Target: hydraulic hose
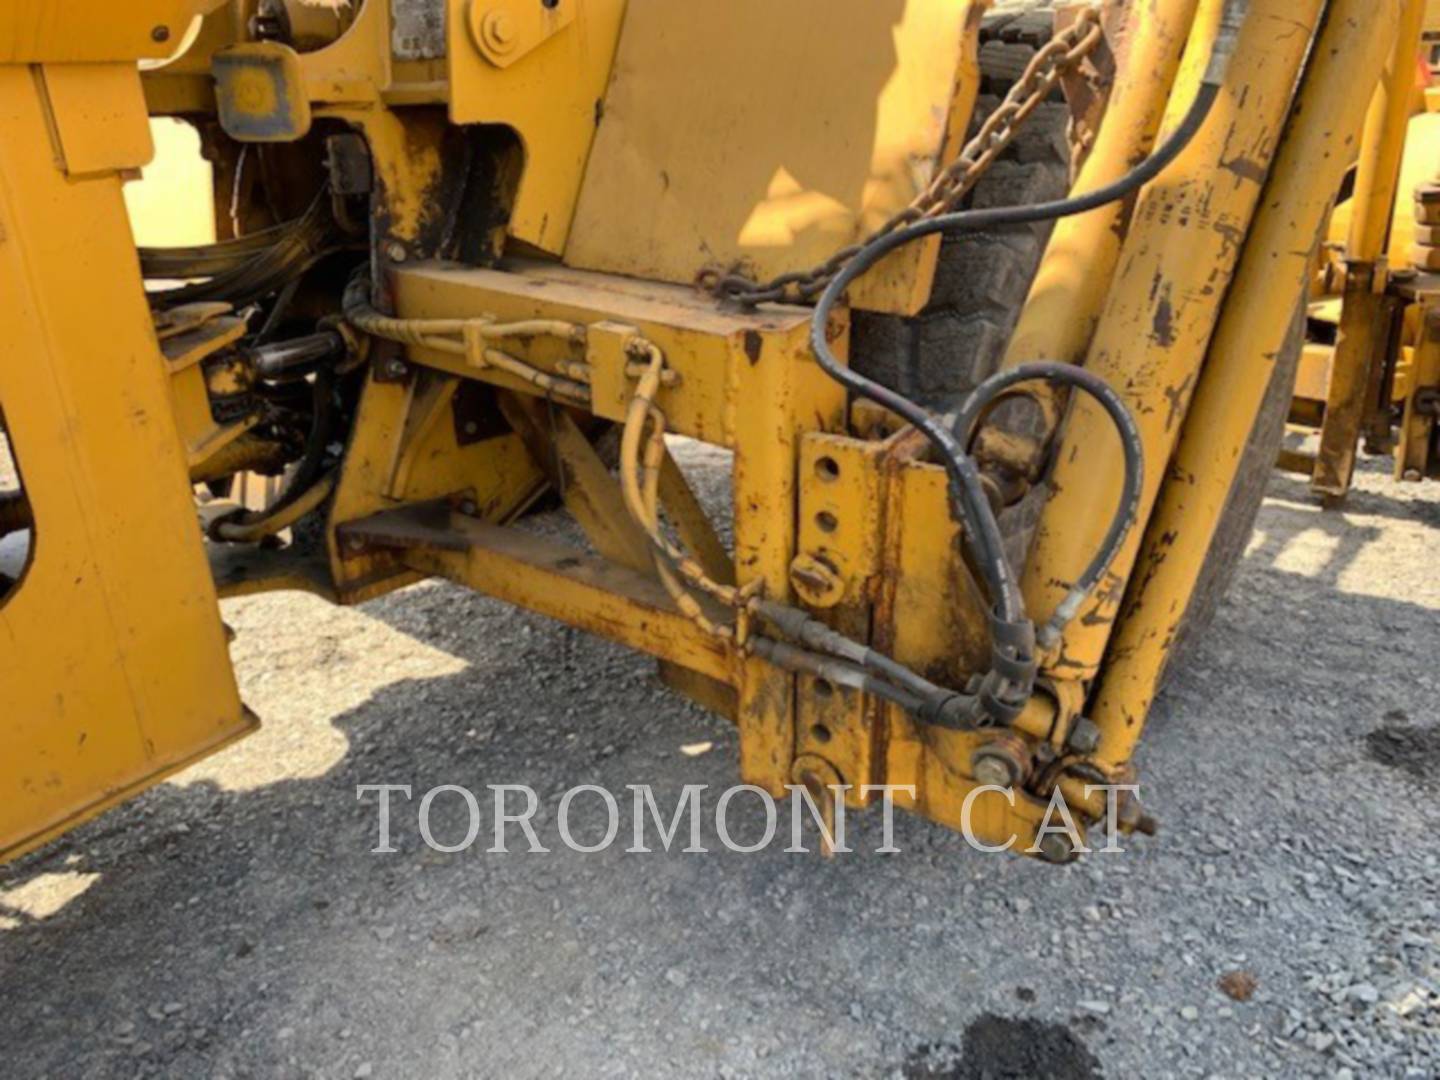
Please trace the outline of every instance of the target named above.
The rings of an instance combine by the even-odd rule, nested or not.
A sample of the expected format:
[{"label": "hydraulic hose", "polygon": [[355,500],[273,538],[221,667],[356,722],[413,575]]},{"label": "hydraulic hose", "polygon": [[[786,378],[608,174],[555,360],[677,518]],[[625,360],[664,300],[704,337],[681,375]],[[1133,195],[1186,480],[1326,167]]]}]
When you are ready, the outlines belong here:
[{"label": "hydraulic hose", "polygon": [[903,689],[876,678],[860,667],[840,659],[799,648],[786,642],[758,635],[750,641],[756,655],[786,670],[814,675],[835,684],[871,694],[894,703],[914,714],[923,714],[926,707],[926,700]]},{"label": "hydraulic hose", "polygon": [[323,504],[333,494],[338,478],[333,469],[294,498],[267,511],[240,519],[223,519],[215,523],[213,532],[216,539],[234,543],[257,543],[290,527]]},{"label": "hydraulic hose", "polygon": [[[974,695],[964,694],[941,687],[887,656],[842,634],[800,609],[772,601],[760,600],[755,605],[756,611],[763,619],[802,647],[799,651],[810,657],[822,654],[865,674],[867,681],[863,686],[834,679],[844,685],[855,685],[901,705],[927,722],[954,728],[966,727],[976,701]],[[791,666],[796,660],[786,652],[782,666]]]},{"label": "hydraulic hose", "polygon": [[[315,370],[313,389],[313,415],[305,446],[283,492],[272,506],[262,511],[241,511],[212,523],[210,533],[213,539],[235,542],[250,542],[283,529],[327,499],[335,484],[335,475],[321,476],[331,435],[335,410],[333,399],[335,376],[330,368],[322,366]],[[293,514],[298,506],[302,512]]]},{"label": "hydraulic hose", "polygon": [[1036,639],[1044,649],[1056,645],[1064,628],[1074,617],[1087,596],[1091,594],[1114,559],[1139,514],[1144,473],[1143,442],[1137,424],[1119,394],[1099,376],[1075,365],[1054,361],[1037,361],[998,373],[981,383],[967,398],[953,419],[953,432],[962,445],[968,446],[976,427],[988,407],[1013,385],[1036,380],[1050,380],[1070,385],[1092,396],[1112,420],[1123,446],[1124,471],[1121,498],[1099,550]]},{"label": "hydraulic hose", "polygon": [[[992,607],[992,670],[981,698],[982,707],[996,719],[1012,719],[1032,690],[1035,671],[1034,634],[1014,572],[1004,553],[1002,536],[973,458],[944,422],[913,401],[841,364],[830,348],[827,333],[829,317],[851,284],[892,252],[927,236],[1042,222],[1085,213],[1129,196],[1159,175],[1185,150],[1205,123],[1218,97],[1250,0],[1228,0],[1199,92],[1176,129],[1150,157],[1125,176],[1093,192],[1028,206],[966,210],[924,220],[877,238],[863,248],[838,272],[818,299],[811,322],[811,348],[821,369],[851,391],[899,415],[931,441],[951,479],[952,502],[968,549],[984,580]],[[1123,507],[1117,518],[1119,528],[1128,529]]]},{"label": "hydraulic hose", "polygon": [[316,368],[319,363],[341,359],[345,354],[347,344],[341,334],[331,330],[323,330],[313,334],[276,343],[255,345],[249,353],[258,375],[265,379],[277,379],[302,375]]},{"label": "hydraulic hose", "polygon": [[1128,196],[1155,177],[1183,151],[1202,125],[1218,95],[1218,86],[1207,84],[1202,87],[1185,118],[1163,147],[1127,176],[1090,194],[1024,207],[1004,207],[963,211],[922,221],[881,238],[861,252],[837,274],[818,301],[812,320],[811,344],[821,369],[852,391],[896,413],[923,433],[937,449],[958,490],[966,524],[973,529],[977,558],[992,590],[992,599],[1001,617],[1014,618],[1024,609],[1013,572],[1004,561],[1003,543],[975,466],[953,435],[927,410],[894,391],[841,364],[830,349],[825,330],[830,313],[853,282],[894,250],[930,235],[1038,222],[1084,213]]}]

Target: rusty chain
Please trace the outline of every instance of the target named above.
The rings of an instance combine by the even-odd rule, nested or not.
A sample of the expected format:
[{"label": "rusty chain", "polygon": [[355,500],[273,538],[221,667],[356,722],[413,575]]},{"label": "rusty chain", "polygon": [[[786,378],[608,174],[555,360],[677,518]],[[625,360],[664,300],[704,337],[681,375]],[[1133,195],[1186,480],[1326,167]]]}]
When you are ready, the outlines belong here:
[{"label": "rusty chain", "polygon": [[699,286],[720,297],[747,306],[768,302],[807,303],[813,301],[847,262],[873,241],[909,224],[956,210],[986,172],[1013,142],[1026,120],[1051,96],[1063,76],[1093,52],[1105,38],[1098,8],[1088,7],[1079,11],[1073,24],[1058,33],[1034,55],[1023,74],[954,161],[937,174],[928,186],[908,205],[862,241],[839,250],[826,261],[808,270],[787,272],[761,284],[738,272],[706,271],[700,275]]}]

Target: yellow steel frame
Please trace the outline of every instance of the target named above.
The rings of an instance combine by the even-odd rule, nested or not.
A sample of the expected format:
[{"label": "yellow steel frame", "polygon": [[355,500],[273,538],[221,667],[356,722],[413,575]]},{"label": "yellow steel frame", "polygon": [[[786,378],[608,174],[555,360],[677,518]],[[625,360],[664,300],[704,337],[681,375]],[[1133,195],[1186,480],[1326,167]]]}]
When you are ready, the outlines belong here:
[{"label": "yellow steel frame", "polygon": [[[18,586],[0,600],[0,713],[5,751],[0,758],[0,860],[13,857],[250,730],[255,722],[239,701],[189,490],[187,465],[126,219],[120,177],[148,157],[147,120],[134,62],[0,67],[0,401],[35,523],[31,561]],[[102,101],[77,91],[85,85],[118,91]]]},{"label": "yellow steel frame", "polygon": [[[508,3],[451,3],[445,71],[390,57],[388,4],[367,3],[344,38],[312,54],[279,57],[284,116],[343,121],[366,136],[376,173],[373,302],[395,318],[373,331],[358,415],[329,503],[326,566],[265,552],[245,561],[216,552],[214,579],[229,596],[268,587],[304,587],[353,603],[428,575],[443,576],[654,655],[670,682],[737,721],[742,779],[766,788],[844,782],[861,805],[866,784],[910,785],[900,803],[951,826],[968,810],[978,838],[1030,847],[1056,786],[1092,825],[1102,814],[1082,778],[1123,779],[1261,396],[1362,113],[1353,85],[1373,86],[1398,35],[1394,5],[1323,0],[1253,0],[1217,108],[1180,159],[1138,197],[1128,221],[1113,207],[1062,225],[1022,319],[1009,362],[1045,355],[1083,363],[1122,390],[1141,427],[1147,469],[1140,524],[1100,592],[1043,666],[1039,691],[1010,730],[951,731],[921,723],[893,704],[765,660],[751,648],[751,598],[791,604],[944,685],[959,686],[988,661],[988,613],[947,510],[946,479],[912,429],[885,434],[816,365],[807,344],[809,309],[774,306],[734,312],[676,281],[694,252],[645,259],[585,215],[585,161],[601,161],[596,197],[618,206],[616,182],[594,140],[595,107],[623,42],[619,0],[564,0],[546,17]],[[0,857],[245,730],[186,488],[186,466],[211,455],[183,341],[173,345],[174,407],[119,209],[120,173],[143,160],[141,92],[132,66],[31,70],[0,66],[0,106],[23,137],[0,146],[0,285],[0,387],[42,537],[28,578],[0,610],[0,626],[19,647],[0,655],[1,704],[28,714],[19,774],[0,780],[36,793],[0,823]],[[1082,184],[1112,180],[1177,122],[1196,95],[1223,0],[1159,0],[1141,7]],[[511,255],[579,251],[604,271],[512,258],[501,271],[435,262],[431,197],[445,175],[444,118],[421,104],[447,105],[451,122],[510,124],[524,147],[507,235]],[[1107,422],[1085,401],[1071,406],[1024,584],[1032,618],[1046,619],[1094,552],[1118,493],[1121,459]],[[734,545],[727,552],[657,433],[666,430],[733,451]],[[929,53],[927,87],[945,90],[924,137],[944,157],[976,94],[972,37]],[[511,524],[547,485],[558,491],[594,550],[542,541]],[[184,59],[152,80],[150,107],[196,107],[207,65]],[[929,253],[886,276],[875,307],[913,311],[928,289]],[[59,604],[88,606],[74,647],[35,627]],[[70,670],[83,670],[82,698],[59,726],[43,700]],[[986,753],[1014,761],[1013,792],[979,791]],[[84,290],[73,287],[79,228],[101,221]],[[612,423],[625,426],[619,483],[595,443]],[[997,441],[996,456],[1036,480],[1037,448]],[[155,477],[143,503],[120,503],[118,474]],[[202,29],[203,49],[231,49],[223,11]],[[662,507],[687,554],[670,559],[655,518]],[[12,22],[0,17],[0,57],[19,62]],[[84,106],[86,85],[114,86],[104,110]],[[1089,700],[1099,742],[1075,749]],[[480,435],[465,428],[473,407],[499,423]],[[838,356],[848,352],[847,318],[828,328]],[[1062,402],[1036,394],[1053,428]],[[98,352],[121,358],[115,365],[81,365]],[[114,694],[131,724],[98,701]],[[499,346],[487,331],[520,324]],[[149,0],[156,19],[181,5]],[[974,33],[970,3],[958,28]]]},{"label": "yellow steel frame", "polygon": [[1429,362],[1421,354],[1436,274],[1431,259],[1437,210],[1411,199],[1440,179],[1440,118],[1433,89],[1422,94],[1416,80],[1416,59],[1439,26],[1434,3],[1406,0],[1385,75],[1371,101],[1363,138],[1357,150],[1355,196],[1333,214],[1327,234],[1335,256],[1323,264],[1310,314],[1314,323],[1334,326],[1334,340],[1309,340],[1303,355],[1290,419],[1300,429],[1320,432],[1318,452],[1283,451],[1278,466],[1310,478],[1312,489],[1328,506],[1341,503],[1350,489],[1358,452],[1393,454],[1395,478],[1416,481],[1432,476],[1433,430],[1427,419],[1439,384]]}]

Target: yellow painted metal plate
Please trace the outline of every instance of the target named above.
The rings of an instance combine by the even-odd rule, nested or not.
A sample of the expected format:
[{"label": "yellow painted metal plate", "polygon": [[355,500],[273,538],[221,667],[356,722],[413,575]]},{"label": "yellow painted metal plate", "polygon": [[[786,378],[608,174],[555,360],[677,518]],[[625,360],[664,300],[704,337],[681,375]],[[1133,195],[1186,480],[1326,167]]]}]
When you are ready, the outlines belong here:
[{"label": "yellow painted metal plate", "polygon": [[[740,268],[759,278],[810,267],[869,233],[923,190],[938,166],[957,152],[979,82],[975,48],[980,5],[950,0],[728,0],[631,0],[566,256],[571,265],[688,285],[702,270]],[[858,286],[853,295],[857,306],[907,312],[919,309],[928,295],[937,243],[914,245]]]},{"label": "yellow painted metal plate", "polygon": [[[674,285],[630,280],[543,264],[526,264],[522,273],[427,263],[405,267],[394,274],[392,284],[397,314],[407,318],[447,318],[488,313],[502,320],[556,318],[590,325],[607,318],[633,327],[665,352],[668,364],[682,375],[679,385],[661,390],[658,400],[671,431],[724,447],[736,447],[757,409],[745,395],[747,382],[773,355],[776,367],[783,367],[811,428],[833,430],[840,426],[845,393],[818,368],[808,347],[809,310],[774,305],[753,313],[719,311],[711,299]],[[593,412],[608,419],[621,419],[635,387],[617,364],[601,365],[591,372]],[[526,392],[534,388],[492,368],[471,368],[461,356],[415,346],[410,355],[422,364]],[[553,339],[541,338],[512,346],[516,356],[552,372],[560,359],[580,359],[569,344]],[[835,346],[842,356],[848,348],[847,325],[837,321]]]},{"label": "yellow painted metal plate", "polygon": [[[482,54],[470,33],[472,7],[481,23],[489,6],[484,0],[450,0],[447,15],[451,121],[457,124],[498,123],[514,128],[525,146],[525,164],[508,227],[509,236],[554,255],[564,251],[612,62],[626,0],[558,0],[558,9],[574,8],[574,20],[503,69]],[[674,5],[674,15],[684,20],[689,3]]]},{"label": "yellow painted metal plate", "polygon": [[1306,343],[1300,360],[1294,393],[1294,397],[1322,403],[1328,400],[1331,367],[1334,358],[1335,346],[1316,343]]},{"label": "yellow painted metal plate", "polygon": [[154,148],[140,84],[130,63],[45,65],[44,80],[49,104],[68,174],[73,177],[113,170],[139,169],[152,159]]},{"label": "yellow painted metal plate", "polygon": [[0,861],[14,856],[251,729],[256,721],[240,705],[168,394],[167,379],[144,296],[117,174],[75,181],[60,172],[35,78],[25,67],[0,65],[0,401],[36,524],[32,560],[21,580],[0,607]]},{"label": "yellow painted metal plate", "polygon": [[225,0],[124,0],[120,2],[77,2],[73,0],[5,0],[0,5],[0,64],[51,62],[87,62],[165,58],[178,47],[193,18],[216,8]]}]

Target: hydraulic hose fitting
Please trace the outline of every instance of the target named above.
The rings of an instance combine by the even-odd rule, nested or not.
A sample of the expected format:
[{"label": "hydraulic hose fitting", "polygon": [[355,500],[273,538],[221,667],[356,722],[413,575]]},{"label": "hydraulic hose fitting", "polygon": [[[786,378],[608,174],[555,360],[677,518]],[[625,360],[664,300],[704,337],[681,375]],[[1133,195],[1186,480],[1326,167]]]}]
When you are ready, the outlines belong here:
[{"label": "hydraulic hose fitting", "polygon": [[1217,88],[1222,85],[1232,59],[1236,51],[1240,31],[1250,7],[1250,0],[1230,0],[1224,7],[1216,37],[1202,83]]}]

